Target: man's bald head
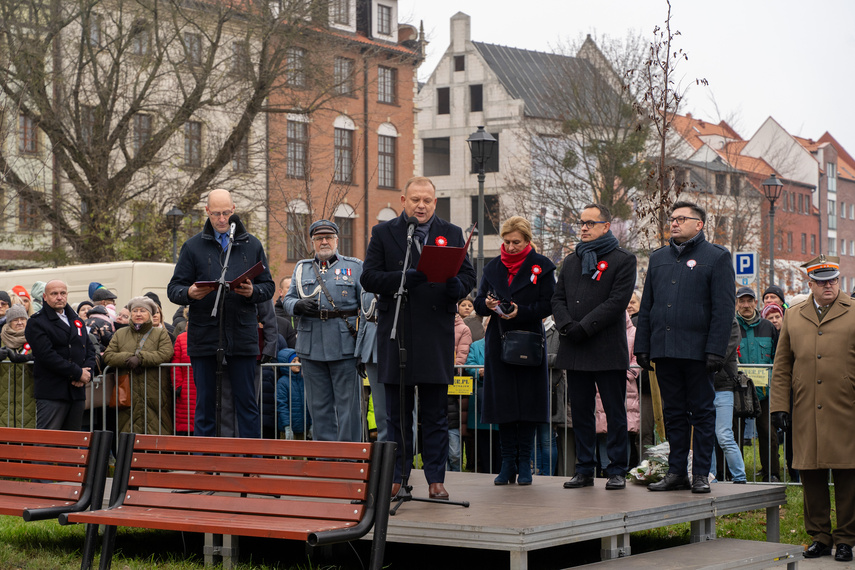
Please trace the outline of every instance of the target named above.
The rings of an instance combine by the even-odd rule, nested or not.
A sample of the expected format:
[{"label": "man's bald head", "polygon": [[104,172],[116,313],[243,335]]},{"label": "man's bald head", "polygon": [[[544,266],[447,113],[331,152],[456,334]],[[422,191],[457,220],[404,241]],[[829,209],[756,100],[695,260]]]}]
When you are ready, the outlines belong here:
[{"label": "man's bald head", "polygon": [[213,189],[208,195],[206,208],[206,212],[215,230],[220,233],[226,233],[229,229],[229,217],[234,213],[235,207],[231,197],[230,192],[224,189]]},{"label": "man's bald head", "polygon": [[66,283],[60,280],[52,280],[46,283],[43,297],[45,304],[57,311],[63,311],[67,303],[67,287]]}]

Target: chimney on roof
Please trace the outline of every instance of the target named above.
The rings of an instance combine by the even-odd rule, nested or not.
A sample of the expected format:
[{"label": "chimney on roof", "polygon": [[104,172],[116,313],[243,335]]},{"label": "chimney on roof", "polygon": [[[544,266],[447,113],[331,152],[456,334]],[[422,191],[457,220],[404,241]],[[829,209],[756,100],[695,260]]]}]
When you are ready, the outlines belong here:
[{"label": "chimney on roof", "polygon": [[451,18],[450,27],[450,32],[451,48],[454,53],[463,53],[466,49],[467,45],[471,38],[471,20],[470,16],[462,12],[458,12]]},{"label": "chimney on roof", "polygon": [[692,115],[691,112],[687,112],[686,115],[687,119],[692,119]]}]

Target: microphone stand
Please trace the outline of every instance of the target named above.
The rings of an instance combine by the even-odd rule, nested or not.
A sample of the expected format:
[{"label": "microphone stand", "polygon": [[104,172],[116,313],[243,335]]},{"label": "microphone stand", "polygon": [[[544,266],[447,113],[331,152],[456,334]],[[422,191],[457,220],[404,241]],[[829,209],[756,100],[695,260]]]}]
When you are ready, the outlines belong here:
[{"label": "microphone stand", "polygon": [[[412,429],[406,430],[407,420],[412,418],[412,414],[405,414],[405,377],[407,354],[402,335],[398,335],[399,320],[402,303],[407,294],[405,287],[406,273],[410,266],[411,250],[413,243],[413,234],[408,227],[407,244],[400,282],[397,292],[395,293],[396,303],[390,340],[397,341],[399,356],[399,423],[402,446],[401,455],[402,482],[399,491],[392,499],[395,504],[388,513],[393,517],[403,503],[412,501],[469,507],[469,501],[451,501],[444,499],[436,499],[412,496],[412,487],[409,483],[409,474],[406,469],[407,458],[406,437],[408,433],[412,435]],[[415,450],[415,441],[412,446]]]},{"label": "microphone stand", "polygon": [[215,394],[216,405],[215,409],[216,437],[221,437],[222,394],[224,367],[226,363],[225,352],[224,323],[224,310],[225,294],[230,290],[225,278],[229,265],[230,256],[234,240],[234,230],[229,233],[229,241],[221,274],[217,282],[217,294],[211,316],[218,318],[218,347],[216,353],[216,370],[215,374],[216,384]]}]

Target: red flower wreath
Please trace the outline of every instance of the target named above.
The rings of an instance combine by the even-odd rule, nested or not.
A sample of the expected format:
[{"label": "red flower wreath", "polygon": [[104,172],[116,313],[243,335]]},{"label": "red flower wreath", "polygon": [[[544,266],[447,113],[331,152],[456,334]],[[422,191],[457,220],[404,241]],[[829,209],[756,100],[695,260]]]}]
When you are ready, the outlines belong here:
[{"label": "red flower wreath", "polygon": [[446,238],[442,236],[439,236],[435,238],[435,244],[438,246],[442,247],[446,246],[448,242]]}]

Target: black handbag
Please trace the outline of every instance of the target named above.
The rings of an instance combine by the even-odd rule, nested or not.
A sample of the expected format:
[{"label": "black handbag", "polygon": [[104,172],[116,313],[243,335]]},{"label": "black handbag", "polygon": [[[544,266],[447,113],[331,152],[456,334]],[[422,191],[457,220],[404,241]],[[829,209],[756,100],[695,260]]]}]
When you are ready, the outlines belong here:
[{"label": "black handbag", "polygon": [[502,333],[501,321],[499,321],[499,327],[501,335],[502,348],[501,359],[504,363],[516,365],[529,366],[539,366],[542,362],[544,350],[544,338],[541,333],[521,330],[513,330]]},{"label": "black handbag", "polygon": [[734,379],[734,409],[733,416],[739,418],[756,418],[761,415],[761,411],[759,399],[757,395],[753,381],[740,371]]}]

